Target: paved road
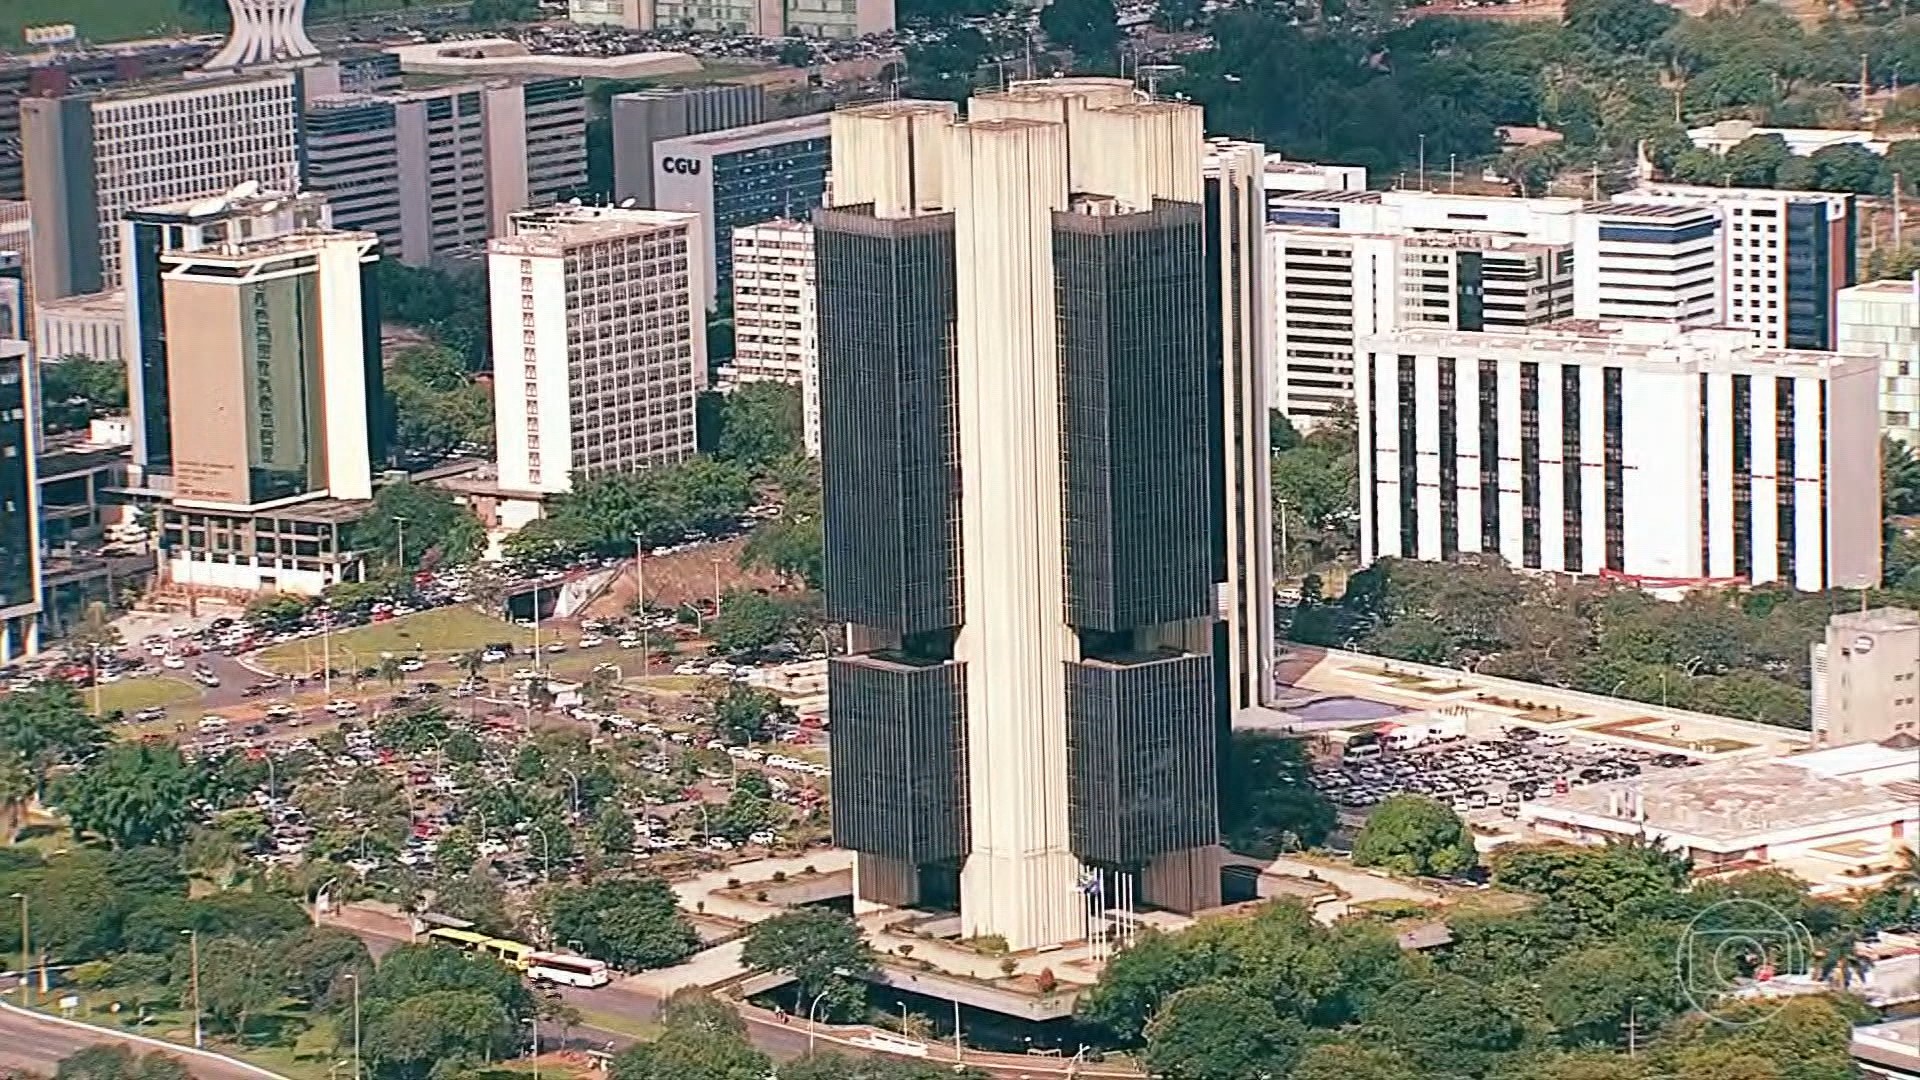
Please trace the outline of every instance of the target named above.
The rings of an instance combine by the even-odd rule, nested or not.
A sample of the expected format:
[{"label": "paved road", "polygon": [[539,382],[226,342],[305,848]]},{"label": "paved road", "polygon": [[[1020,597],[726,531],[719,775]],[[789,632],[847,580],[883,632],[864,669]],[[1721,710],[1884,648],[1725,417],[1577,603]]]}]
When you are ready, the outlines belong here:
[{"label": "paved road", "polygon": [[[25,1016],[11,1009],[0,1011],[0,1067],[24,1070],[52,1076],[60,1059],[95,1043],[121,1043],[139,1055],[156,1049],[132,1039],[105,1032],[66,1026],[47,1019]],[[207,1080],[262,1080],[261,1074],[218,1060],[190,1054],[175,1054],[176,1059],[186,1066],[191,1075]]]}]

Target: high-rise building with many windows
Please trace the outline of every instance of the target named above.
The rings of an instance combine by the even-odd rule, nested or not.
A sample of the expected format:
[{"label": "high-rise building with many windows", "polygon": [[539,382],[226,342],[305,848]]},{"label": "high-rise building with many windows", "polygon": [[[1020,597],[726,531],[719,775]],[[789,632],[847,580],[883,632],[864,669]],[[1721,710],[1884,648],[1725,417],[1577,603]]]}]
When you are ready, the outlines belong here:
[{"label": "high-rise building with many windows", "polygon": [[734,384],[767,381],[789,383],[799,389],[802,398],[803,444],[809,455],[819,455],[818,323],[812,225],[804,221],[779,220],[735,229],[732,235],[734,355],[729,367]]},{"label": "high-rise building with many windows", "polygon": [[1683,329],[1668,323],[1583,323],[1511,333],[1404,330],[1363,340],[1359,355],[1357,404],[1360,456],[1361,561],[1393,557],[1445,562],[1476,553],[1497,555],[1516,568],[1611,576],[1653,586],[1777,583],[1809,591],[1872,586],[1880,577],[1880,488],[1875,361],[1871,357],[1765,348],[1744,328]]},{"label": "high-rise building with many windows", "polygon": [[701,301],[703,266],[694,249],[699,221],[692,214],[608,207],[560,205],[513,215],[510,234],[489,244],[489,265],[499,483],[506,491],[547,494],[570,491],[575,480],[683,461],[695,453],[695,400],[706,384],[706,350]]},{"label": "high-rise building with many windows", "polygon": [[863,902],[958,908],[963,935],[998,935],[1019,950],[1104,934],[1140,904],[1190,910],[1218,902],[1220,750],[1233,707],[1267,699],[1268,660],[1240,643],[1271,634],[1270,625],[1239,626],[1271,596],[1266,515],[1250,511],[1268,492],[1259,249],[1261,148],[1245,144],[1206,145],[1198,106],[1146,98],[1125,80],[1061,78],[974,97],[962,122],[952,104],[898,100],[834,114],[833,206],[816,214],[828,612],[852,625],[853,651],[830,664],[836,843],[856,851],[856,893]]},{"label": "high-rise building with many windows", "polygon": [[122,277],[120,220],[131,209],[218,196],[249,180],[280,191],[296,190],[298,169],[295,77],[290,73],[193,80],[21,102],[27,200],[33,209],[36,294],[44,300],[116,288]]}]

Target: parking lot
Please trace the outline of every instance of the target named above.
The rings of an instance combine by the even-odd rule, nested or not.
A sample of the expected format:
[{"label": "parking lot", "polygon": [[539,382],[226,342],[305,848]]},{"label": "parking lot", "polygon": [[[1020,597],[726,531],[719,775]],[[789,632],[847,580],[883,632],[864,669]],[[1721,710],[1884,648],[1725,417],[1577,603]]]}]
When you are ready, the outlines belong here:
[{"label": "parking lot", "polygon": [[1400,751],[1385,750],[1376,743],[1349,750],[1342,762],[1314,769],[1311,781],[1349,817],[1391,796],[1404,793],[1427,794],[1464,815],[1486,810],[1517,817],[1522,801],[1549,797],[1575,787],[1637,775],[1648,770],[1685,767],[1694,763],[1683,755],[1619,747],[1523,727],[1509,728],[1504,738],[1478,741],[1455,741]]}]

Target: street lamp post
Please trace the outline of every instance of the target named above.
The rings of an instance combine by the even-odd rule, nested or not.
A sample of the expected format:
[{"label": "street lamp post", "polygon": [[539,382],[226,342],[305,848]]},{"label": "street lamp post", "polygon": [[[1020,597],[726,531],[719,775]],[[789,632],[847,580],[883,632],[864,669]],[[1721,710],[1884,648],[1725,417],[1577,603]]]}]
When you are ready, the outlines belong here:
[{"label": "street lamp post", "polygon": [[20,980],[22,1004],[30,1003],[31,987],[31,958],[29,928],[29,900],[26,894],[17,892],[10,895],[20,902],[21,918],[21,955]]},{"label": "street lamp post", "polygon": [[188,929],[180,932],[189,937],[190,947],[190,990],[192,1001],[194,1046],[201,1049],[204,1045],[201,998],[199,980],[198,933],[193,929]]},{"label": "street lamp post", "polygon": [[648,638],[650,627],[650,620],[646,602],[644,568],[644,541],[642,536],[636,533],[633,538],[636,552],[636,600],[641,627],[641,643],[643,670],[643,678],[650,677],[650,644]]},{"label": "street lamp post", "polygon": [[360,982],[355,973],[347,973],[342,976],[352,983],[352,999],[353,1065],[354,1080],[361,1080],[362,1072],[361,1009],[360,998]]},{"label": "street lamp post", "polygon": [[397,573],[405,575],[405,528],[408,518],[401,515],[393,515],[392,520],[396,523],[397,535]]},{"label": "street lamp post", "polygon": [[808,1037],[807,1050],[809,1055],[813,1054],[815,1047],[816,1030],[815,1011],[827,995],[828,990],[823,990],[814,997],[807,1012]]},{"label": "street lamp post", "polygon": [[537,1016],[528,1017],[528,1022],[532,1029],[532,1043],[533,1080],[539,1080],[540,1073],[539,1069],[540,1039]]},{"label": "street lamp post", "polygon": [[339,882],[339,877],[335,876],[324,882],[314,890],[310,906],[312,921],[315,926],[319,926],[320,898],[328,894],[329,890]]},{"label": "street lamp post", "polygon": [[545,829],[537,824],[530,824],[530,828],[537,833],[542,841],[543,880],[550,880],[550,853],[551,849],[550,840]]}]

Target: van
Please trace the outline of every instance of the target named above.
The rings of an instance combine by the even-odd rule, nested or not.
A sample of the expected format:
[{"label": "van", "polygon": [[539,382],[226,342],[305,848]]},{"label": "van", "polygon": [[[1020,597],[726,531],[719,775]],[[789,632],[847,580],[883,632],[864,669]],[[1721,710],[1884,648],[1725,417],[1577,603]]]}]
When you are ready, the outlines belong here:
[{"label": "van", "polygon": [[1377,741],[1357,744],[1351,744],[1346,747],[1343,753],[1343,760],[1353,761],[1377,758],[1381,753],[1381,746]]}]

